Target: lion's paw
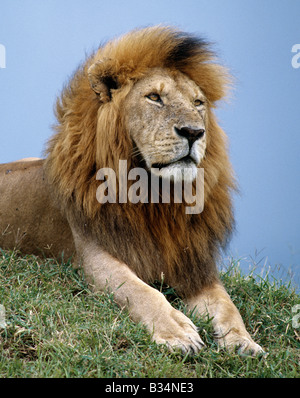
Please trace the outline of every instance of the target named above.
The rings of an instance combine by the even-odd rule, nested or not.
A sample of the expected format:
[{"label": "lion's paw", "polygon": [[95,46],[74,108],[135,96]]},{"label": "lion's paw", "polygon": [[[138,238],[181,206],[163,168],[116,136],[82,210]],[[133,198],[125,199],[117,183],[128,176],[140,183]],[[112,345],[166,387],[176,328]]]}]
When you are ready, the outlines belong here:
[{"label": "lion's paw", "polygon": [[263,348],[252,340],[250,336],[243,336],[236,333],[232,331],[228,333],[228,335],[218,341],[220,345],[227,349],[227,350],[231,352],[237,350],[237,353],[242,356],[263,356],[267,355]]},{"label": "lion's paw", "polygon": [[238,344],[238,353],[243,356],[263,356],[267,355],[266,353],[260,345],[256,343],[253,340],[245,339]]},{"label": "lion's paw", "polygon": [[168,316],[161,317],[160,322],[155,323],[153,336],[153,340],[158,344],[166,344],[170,351],[181,351],[184,355],[188,354],[192,355],[198,353],[204,346],[204,344],[198,333],[197,327],[193,323],[193,322],[182,313],[174,308]]}]

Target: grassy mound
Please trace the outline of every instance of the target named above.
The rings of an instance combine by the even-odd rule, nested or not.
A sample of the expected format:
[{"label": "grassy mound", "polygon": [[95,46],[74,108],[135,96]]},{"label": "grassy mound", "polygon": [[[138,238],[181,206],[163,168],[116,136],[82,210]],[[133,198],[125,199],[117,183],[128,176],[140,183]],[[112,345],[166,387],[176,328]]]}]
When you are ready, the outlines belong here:
[{"label": "grassy mound", "polygon": [[[228,292],[240,311],[249,332],[269,354],[266,358],[241,357],[218,348],[213,340],[211,321],[207,319],[197,319],[192,316],[194,322],[199,328],[201,336],[207,347],[194,357],[184,357],[178,354],[170,354],[165,346],[159,346],[152,342],[144,327],[133,323],[126,312],[121,310],[114,304],[112,296],[108,294],[93,293],[88,289],[80,272],[72,269],[71,264],[59,264],[52,260],[42,260],[33,256],[19,257],[16,253],[0,251],[0,304],[5,307],[6,328],[0,327],[0,377],[142,377],[185,377],[299,377],[300,320],[295,323],[295,314],[291,309],[300,302],[300,298],[290,287],[267,279],[259,279],[253,275],[243,276],[238,266],[233,266],[221,275]],[[185,312],[183,303],[174,295],[172,290],[168,289],[164,292],[174,306]]]}]

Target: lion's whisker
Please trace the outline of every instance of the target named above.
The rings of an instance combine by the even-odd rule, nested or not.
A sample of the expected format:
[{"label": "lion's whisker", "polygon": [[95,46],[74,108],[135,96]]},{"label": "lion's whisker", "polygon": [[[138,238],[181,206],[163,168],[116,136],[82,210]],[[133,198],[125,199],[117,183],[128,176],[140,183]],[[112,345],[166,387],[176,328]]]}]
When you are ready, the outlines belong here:
[{"label": "lion's whisker", "polygon": [[134,148],[131,153],[131,157],[133,158],[137,157],[141,155],[141,152],[139,148]]}]

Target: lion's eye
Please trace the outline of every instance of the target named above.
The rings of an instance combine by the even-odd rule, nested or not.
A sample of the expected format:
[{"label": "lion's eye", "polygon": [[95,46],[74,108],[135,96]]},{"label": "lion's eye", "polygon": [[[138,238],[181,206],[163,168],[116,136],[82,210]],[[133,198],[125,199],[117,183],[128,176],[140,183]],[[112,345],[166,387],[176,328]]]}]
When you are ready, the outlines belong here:
[{"label": "lion's eye", "polygon": [[194,101],[194,105],[197,107],[204,105],[204,101],[200,100],[201,99],[197,99]]},{"label": "lion's eye", "polygon": [[147,95],[147,98],[151,100],[151,101],[158,102],[162,102],[161,98],[158,94],[154,93],[150,93],[152,94]]}]

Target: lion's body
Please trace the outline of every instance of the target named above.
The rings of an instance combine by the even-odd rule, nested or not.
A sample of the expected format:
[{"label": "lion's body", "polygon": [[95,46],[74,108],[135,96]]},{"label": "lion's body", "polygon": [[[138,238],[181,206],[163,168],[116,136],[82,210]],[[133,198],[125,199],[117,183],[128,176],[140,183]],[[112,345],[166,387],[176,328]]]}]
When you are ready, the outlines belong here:
[{"label": "lion's body", "polygon": [[[75,247],[78,261],[82,264],[88,279],[95,289],[111,288],[119,305],[127,306],[133,319],[143,321],[157,342],[179,347],[184,351],[199,351],[202,342],[194,326],[188,318],[172,308],[161,295],[147,284],[157,279],[172,285],[185,300],[188,306],[215,318],[215,331],[221,342],[229,346],[242,346],[242,350],[257,352],[262,350],[250,338],[237,311],[218,279],[216,261],[221,247],[225,245],[233,224],[231,193],[235,186],[227,153],[225,134],[217,124],[212,110],[216,101],[224,96],[228,79],[226,71],[211,61],[213,57],[206,43],[168,28],[158,27],[134,32],[101,48],[77,70],[57,103],[57,120],[56,133],[49,142],[45,164],[40,161],[2,166],[3,199],[0,205],[2,231],[9,226],[15,230],[27,231],[27,238],[18,243],[18,248],[36,252],[36,247],[44,249],[49,244],[56,256],[63,250],[69,256]],[[185,203],[177,203],[171,198],[170,203],[99,203],[96,196],[99,185],[96,172],[103,167],[113,169],[119,183],[118,164],[120,159],[127,161],[128,172],[138,167],[146,170],[148,176],[156,174],[159,166],[162,179],[169,179],[173,185],[186,169],[185,180],[191,182],[196,178],[199,167],[204,168],[204,210],[199,214],[186,214]],[[0,243],[4,248],[15,247],[14,234],[4,234]],[[23,216],[19,220],[17,208],[23,207]]]}]

